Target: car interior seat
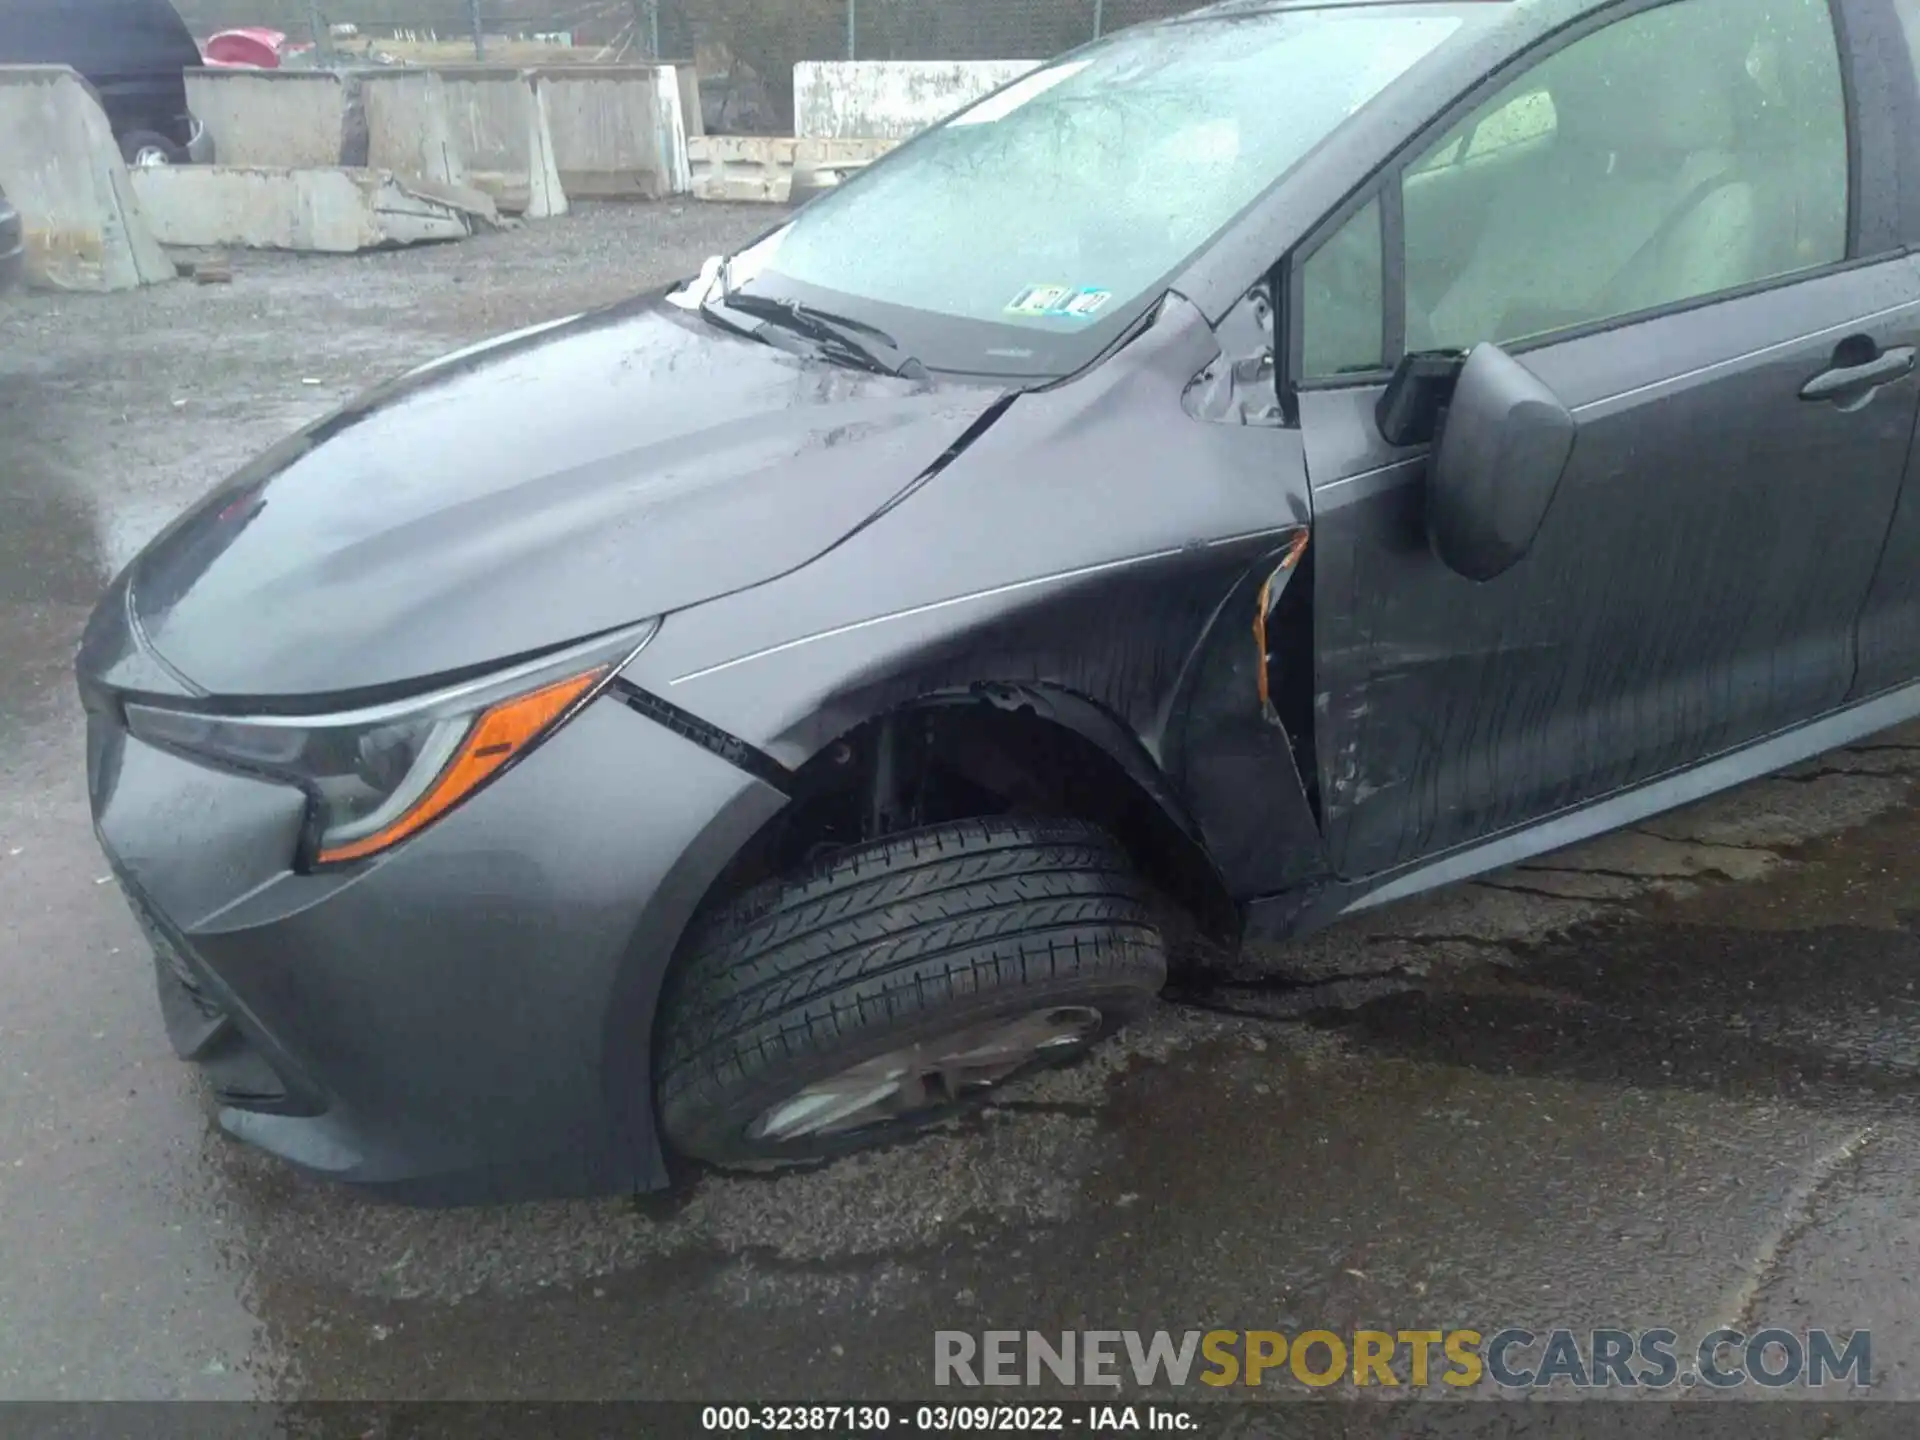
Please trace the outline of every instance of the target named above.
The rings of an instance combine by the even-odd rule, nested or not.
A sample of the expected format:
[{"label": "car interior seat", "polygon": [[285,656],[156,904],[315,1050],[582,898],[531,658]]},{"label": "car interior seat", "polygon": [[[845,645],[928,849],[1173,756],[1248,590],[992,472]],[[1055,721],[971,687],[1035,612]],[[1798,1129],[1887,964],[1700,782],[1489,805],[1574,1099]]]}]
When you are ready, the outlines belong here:
[{"label": "car interior seat", "polygon": [[1614,55],[1592,53],[1610,37],[1604,33],[1543,63],[1536,77],[1546,81],[1556,116],[1555,139],[1538,166],[1515,172],[1492,200],[1490,218],[1463,270],[1426,316],[1408,315],[1412,348],[1466,348],[1483,340],[1507,341],[1738,286],[1755,277],[1758,200],[1738,135],[1739,84],[1751,82],[1735,59],[1705,67],[1695,46],[1626,44]]}]

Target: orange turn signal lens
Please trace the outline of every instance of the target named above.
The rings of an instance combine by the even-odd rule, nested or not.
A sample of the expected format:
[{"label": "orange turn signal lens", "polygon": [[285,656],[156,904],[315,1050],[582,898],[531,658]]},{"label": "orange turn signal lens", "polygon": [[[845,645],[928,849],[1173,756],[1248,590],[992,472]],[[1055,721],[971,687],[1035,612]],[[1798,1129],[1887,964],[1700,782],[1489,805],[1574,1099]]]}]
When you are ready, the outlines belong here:
[{"label": "orange turn signal lens", "polygon": [[317,853],[317,862],[325,864],[356,860],[381,852],[422,829],[453,808],[541,737],[608,673],[603,666],[490,707],[480,715],[445,767],[414,806],[378,832]]}]

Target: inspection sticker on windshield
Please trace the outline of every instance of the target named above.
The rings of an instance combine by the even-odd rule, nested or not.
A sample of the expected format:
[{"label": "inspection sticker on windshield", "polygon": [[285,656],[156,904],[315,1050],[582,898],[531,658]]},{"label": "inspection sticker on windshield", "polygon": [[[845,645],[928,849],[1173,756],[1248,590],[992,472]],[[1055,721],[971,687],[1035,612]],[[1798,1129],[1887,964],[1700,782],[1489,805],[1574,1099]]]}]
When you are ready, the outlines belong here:
[{"label": "inspection sticker on windshield", "polygon": [[1052,285],[1034,285],[1023,289],[1006,308],[1006,313],[1021,316],[1083,319],[1092,317],[1110,301],[1113,293],[1106,289]]}]

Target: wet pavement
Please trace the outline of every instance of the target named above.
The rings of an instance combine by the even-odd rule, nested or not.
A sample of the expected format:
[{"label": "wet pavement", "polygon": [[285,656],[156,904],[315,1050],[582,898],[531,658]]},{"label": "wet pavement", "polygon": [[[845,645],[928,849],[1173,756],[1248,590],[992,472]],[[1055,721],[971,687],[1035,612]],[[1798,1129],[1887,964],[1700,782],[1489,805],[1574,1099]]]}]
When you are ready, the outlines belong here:
[{"label": "wet pavement", "polygon": [[668,1198],[425,1213],[375,1205],[293,1174],[220,1138],[196,1083],[165,1045],[145,953],[90,834],[68,657],[104,578],[179,507],[247,455],[371,381],[459,344],[665,280],[769,222],[764,210],[588,209],[572,220],[436,251],[338,261],[243,256],[232,287],[177,286],[133,296],[0,299],[0,1271],[0,1398],[684,1398],[925,1396],[935,1329],[1442,1329],[1872,1327],[1876,1397],[1920,1398],[1913,1297],[1920,1243],[1920,819],[1911,803],[1920,733],[1887,736],[1622,835],[1365,919],[1182,988],[1119,1045],[923,1142],[806,1173],[744,1179],[696,1174]]}]

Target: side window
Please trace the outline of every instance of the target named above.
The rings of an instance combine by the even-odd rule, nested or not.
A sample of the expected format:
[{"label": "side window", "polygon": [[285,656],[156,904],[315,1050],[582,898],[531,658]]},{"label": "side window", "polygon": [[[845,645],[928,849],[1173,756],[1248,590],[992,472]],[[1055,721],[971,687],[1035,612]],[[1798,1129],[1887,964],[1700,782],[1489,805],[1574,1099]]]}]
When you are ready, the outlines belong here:
[{"label": "side window", "polygon": [[1455,128],[1410,169],[1410,175],[1423,175],[1458,165],[1487,160],[1523,145],[1550,144],[1558,125],[1550,93],[1535,86],[1527,86],[1519,93],[1503,92],[1503,103],[1489,112],[1479,114]]},{"label": "side window", "polygon": [[1836,36],[1827,0],[1679,0],[1623,19],[1558,51],[1497,94],[1407,167],[1403,180],[1409,349],[1466,349],[1484,340],[1512,342],[1713,295],[1845,258],[1849,179],[1846,111]]},{"label": "side window", "polygon": [[1465,147],[1465,158],[1469,161],[1509,150],[1516,146],[1550,141],[1557,132],[1558,120],[1551,94],[1546,89],[1530,88],[1512,98],[1474,127]]},{"label": "side window", "polygon": [[1384,274],[1381,210],[1377,199],[1362,209],[1321,245],[1302,267],[1302,320],[1304,377],[1324,380],[1384,368]]}]

